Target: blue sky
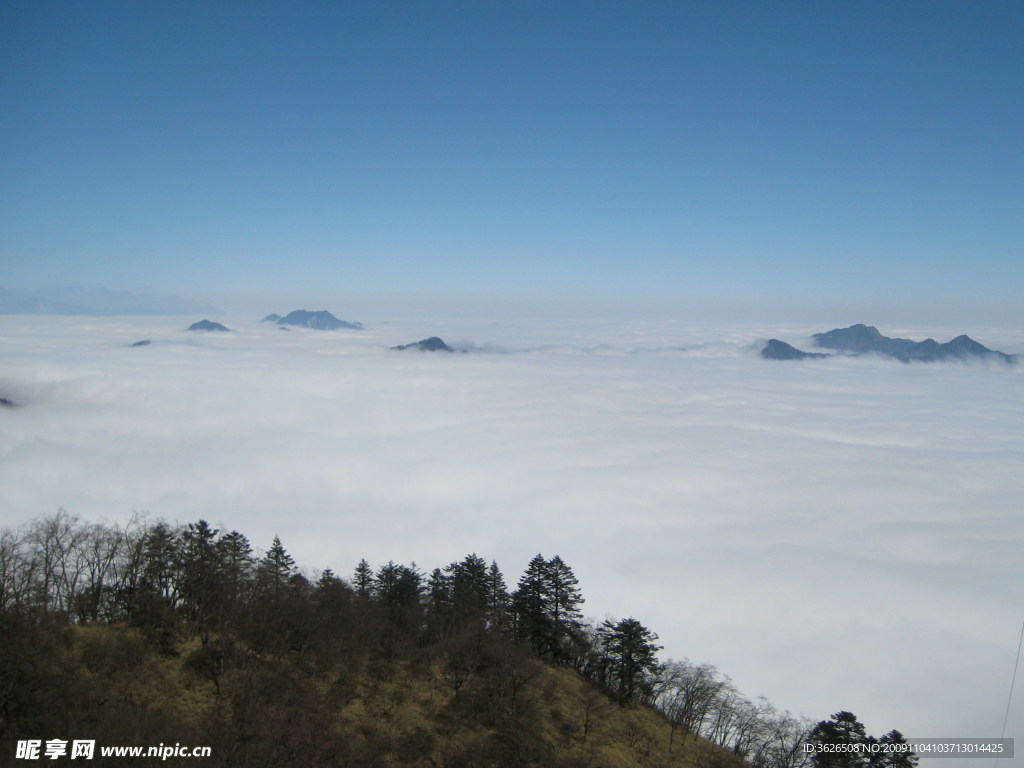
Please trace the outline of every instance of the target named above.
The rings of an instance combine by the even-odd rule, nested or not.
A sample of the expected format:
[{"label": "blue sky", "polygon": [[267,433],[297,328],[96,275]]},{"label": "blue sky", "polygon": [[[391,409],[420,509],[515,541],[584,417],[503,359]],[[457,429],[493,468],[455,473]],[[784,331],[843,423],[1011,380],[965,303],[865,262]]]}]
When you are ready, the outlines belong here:
[{"label": "blue sky", "polygon": [[1016,2],[708,3],[266,3],[4,2],[0,6],[0,285],[16,290],[71,284],[225,300],[246,295],[345,302],[416,297],[451,303],[530,300],[639,305],[756,302],[764,306],[917,304],[1014,313],[1024,275],[1024,57],[1024,5]]}]

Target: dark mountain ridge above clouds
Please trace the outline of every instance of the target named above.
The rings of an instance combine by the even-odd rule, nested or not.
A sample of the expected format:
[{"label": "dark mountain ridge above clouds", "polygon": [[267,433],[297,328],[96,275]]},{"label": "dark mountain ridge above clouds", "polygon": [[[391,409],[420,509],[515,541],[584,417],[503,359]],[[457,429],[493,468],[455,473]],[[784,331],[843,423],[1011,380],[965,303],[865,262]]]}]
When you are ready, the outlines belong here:
[{"label": "dark mountain ridge above clouds", "polygon": [[[856,324],[851,326],[822,333],[817,333],[812,336],[817,346],[852,356],[877,354],[893,358],[902,362],[985,361],[999,362],[1011,365],[1017,362],[1016,356],[990,349],[966,335],[961,335],[944,344],[930,338],[919,342],[903,338],[892,338],[884,335],[874,326]],[[830,354],[805,352],[785,342],[771,338],[760,351],[761,357],[772,360],[791,360],[826,357]]]},{"label": "dark mountain ridge above clouds", "polygon": [[819,358],[828,357],[829,355],[825,353],[816,353],[803,351],[787,343],[777,339],[770,339],[760,353],[761,357],[772,360],[794,360],[810,358]]},{"label": "dark mountain ridge above clouds", "polygon": [[204,319],[193,324],[186,330],[191,331],[224,332],[230,331],[230,329],[219,323]]},{"label": "dark mountain ridge above clouds", "polygon": [[213,314],[221,311],[216,307],[207,303],[171,295],[137,294],[100,288],[67,287],[32,290],[8,290],[0,287],[0,314],[28,314],[85,315],[96,316]]},{"label": "dark mountain ridge above clouds", "polygon": [[454,352],[455,350],[447,344],[439,337],[434,336],[412,343],[390,347],[393,350],[401,351],[411,349],[417,349],[421,351],[441,351]]},{"label": "dark mountain ridge above clouds", "polygon": [[1017,361],[1014,356],[988,348],[966,335],[961,335],[946,343],[941,343],[929,338],[919,342],[908,339],[885,337],[876,327],[857,324],[841,329],[834,329],[828,332],[813,334],[817,346],[857,355],[870,353],[881,354],[905,362],[932,362],[952,360],[967,361],[989,360],[1012,364]]},{"label": "dark mountain ridge above clouds", "polygon": [[890,338],[881,334],[875,326],[867,326],[863,324],[856,324],[846,328],[833,330],[823,333],[817,333],[812,336],[818,346],[836,350],[860,354],[875,352],[891,356],[896,356],[912,347],[917,343],[909,339]]},{"label": "dark mountain ridge above clouds", "polygon": [[275,322],[280,325],[287,325],[305,327],[316,330],[325,330],[346,329],[363,330],[362,323],[340,320],[327,310],[318,311],[296,310],[283,317],[277,315],[273,313],[264,318],[263,322]]}]

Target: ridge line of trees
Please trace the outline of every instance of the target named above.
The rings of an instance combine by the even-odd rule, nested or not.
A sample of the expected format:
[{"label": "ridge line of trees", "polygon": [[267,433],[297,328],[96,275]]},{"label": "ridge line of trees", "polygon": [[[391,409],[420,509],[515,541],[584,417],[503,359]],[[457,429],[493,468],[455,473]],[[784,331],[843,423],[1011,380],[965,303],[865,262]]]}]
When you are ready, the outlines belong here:
[{"label": "ridge line of trees", "polygon": [[[839,763],[835,753],[807,753],[804,743],[890,743],[902,738],[896,730],[874,741],[850,713],[843,712],[817,724],[777,710],[763,698],[751,702],[711,665],[658,658],[658,636],[634,617],[589,624],[580,610],[584,600],[572,568],[559,557],[534,556],[511,592],[497,563],[473,554],[424,574],[417,566],[389,562],[374,569],[364,558],[347,581],[325,569],[314,582],[304,576],[278,537],[259,556],[243,533],[213,529],[206,520],[176,526],[135,516],[124,525],[86,523],[62,510],[17,529],[0,529],[0,621],[15,616],[38,623],[77,624],[123,623],[135,627],[163,653],[174,654],[182,638],[198,639],[200,645],[187,662],[208,677],[220,696],[220,683],[241,642],[255,653],[278,657],[302,652],[325,657],[355,645],[373,647],[384,659],[399,659],[416,647],[435,646],[444,649],[446,676],[456,696],[486,663],[488,644],[498,643],[549,663],[571,668],[623,706],[643,706],[659,711],[670,725],[668,751],[686,735],[702,737],[760,768],[908,768],[914,762],[857,762],[846,752]],[[10,705],[0,690],[0,737]],[[510,676],[514,711],[516,677]]]}]

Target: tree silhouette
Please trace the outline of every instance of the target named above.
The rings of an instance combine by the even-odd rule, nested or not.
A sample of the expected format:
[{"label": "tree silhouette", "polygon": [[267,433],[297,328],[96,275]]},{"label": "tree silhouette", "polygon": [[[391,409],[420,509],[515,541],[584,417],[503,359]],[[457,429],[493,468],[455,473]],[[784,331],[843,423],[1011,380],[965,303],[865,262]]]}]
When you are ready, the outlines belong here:
[{"label": "tree silhouette", "polygon": [[271,547],[258,562],[256,572],[257,582],[262,592],[278,597],[285,590],[291,578],[297,571],[294,559],[286,551],[279,537],[275,535]]},{"label": "tree silhouette", "polygon": [[606,619],[599,630],[601,645],[608,660],[608,685],[622,704],[644,698],[650,693],[650,676],[657,668],[657,651],[662,648],[654,643],[659,637],[634,618],[627,618],[614,623]]},{"label": "tree silhouette", "polygon": [[216,545],[217,530],[210,527],[206,521],[201,519],[196,523],[190,523],[181,533],[177,553],[181,602],[187,619],[192,622],[194,631],[199,634],[204,645],[209,641],[209,632],[225,595],[221,583],[222,571],[219,551]]},{"label": "tree silhouette", "polygon": [[569,656],[569,649],[581,626],[581,615],[578,608],[584,601],[578,587],[578,582],[571,569],[557,554],[549,562],[539,553],[530,562],[511,598],[511,603],[515,618],[515,633],[520,640],[529,643],[538,655],[547,656],[557,661],[563,661]]},{"label": "tree silhouette", "polygon": [[868,752],[857,749],[869,743],[864,725],[858,721],[855,715],[847,711],[841,711],[832,715],[829,720],[820,721],[809,734],[808,741],[828,748],[812,753],[812,761],[815,768],[861,768],[868,765]]},{"label": "tree silhouette", "polygon": [[365,598],[370,596],[374,578],[372,569],[369,563],[363,558],[358,564],[355,569],[352,583],[357,595]]}]

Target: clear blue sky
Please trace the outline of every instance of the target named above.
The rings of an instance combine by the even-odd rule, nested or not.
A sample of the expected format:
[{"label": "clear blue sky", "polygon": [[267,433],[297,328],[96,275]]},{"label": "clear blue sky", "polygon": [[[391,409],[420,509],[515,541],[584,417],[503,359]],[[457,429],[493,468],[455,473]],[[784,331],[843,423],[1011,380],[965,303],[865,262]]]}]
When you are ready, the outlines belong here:
[{"label": "clear blue sky", "polygon": [[780,302],[886,300],[1015,305],[1024,281],[1024,3],[1018,2],[155,2],[0,2],[0,285],[9,288],[76,285],[213,297],[247,293],[355,296],[420,293],[457,300],[530,297],[666,301],[767,296]]}]

